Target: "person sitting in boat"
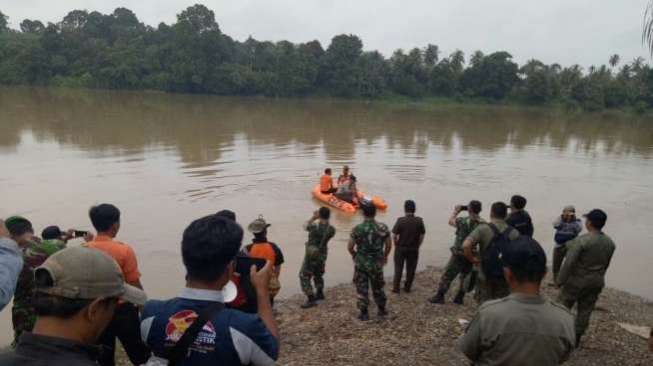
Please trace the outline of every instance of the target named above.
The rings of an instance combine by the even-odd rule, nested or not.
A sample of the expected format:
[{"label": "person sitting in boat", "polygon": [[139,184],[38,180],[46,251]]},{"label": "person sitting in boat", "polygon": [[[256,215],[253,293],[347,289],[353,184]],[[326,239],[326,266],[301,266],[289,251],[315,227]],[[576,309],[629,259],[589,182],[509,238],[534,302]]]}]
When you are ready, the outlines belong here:
[{"label": "person sitting in boat", "polygon": [[344,201],[354,204],[358,204],[357,193],[356,180],[356,176],[350,175],[348,179],[344,183],[339,185],[335,194],[336,197]]},{"label": "person sitting in boat", "polygon": [[332,194],[336,192],[338,190],[334,187],[333,183],[332,174],[332,169],[328,168],[324,170],[324,175],[321,176],[320,181],[320,189],[321,193],[326,194]]},{"label": "person sitting in boat", "polygon": [[349,168],[346,164],[343,168],[342,174],[339,176],[337,182],[338,186],[340,186],[346,184],[348,180],[349,180],[351,176]]}]

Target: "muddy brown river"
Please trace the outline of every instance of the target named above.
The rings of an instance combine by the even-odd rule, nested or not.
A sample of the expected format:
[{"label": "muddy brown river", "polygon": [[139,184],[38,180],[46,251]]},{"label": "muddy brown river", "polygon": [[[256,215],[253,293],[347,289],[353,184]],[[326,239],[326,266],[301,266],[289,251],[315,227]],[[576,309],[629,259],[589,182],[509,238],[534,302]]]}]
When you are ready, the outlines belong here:
[{"label": "muddy brown river", "polygon": [[[150,297],[172,297],[182,288],[184,276],[179,246],[182,231],[191,220],[227,208],[236,212],[243,227],[261,214],[272,224],[268,238],[282,247],[287,261],[282,268],[282,297],[299,292],[298,274],[306,236],[300,226],[320,204],[309,195],[324,167],[351,166],[362,190],[384,197],[391,207],[378,218],[390,226],[401,213],[404,199],[414,199],[428,229],[419,266],[446,264],[454,232],[446,223],[453,206],[476,198],[484,203],[483,217],[487,217],[490,203],[518,193],[526,196],[535,225],[535,236],[550,254],[553,246],[552,221],[565,205],[574,204],[579,212],[602,207],[609,215],[605,231],[614,238],[618,248],[608,275],[608,285],[653,298],[653,120],[626,114],[570,114],[530,108],[461,106],[430,107],[326,100],[293,100],[249,99],[152,93],[43,89],[5,88],[0,90],[0,218],[19,213],[32,220],[37,231],[53,223],[63,228],[92,229],[86,212],[91,205],[104,202],[115,203],[123,212],[119,239],[132,245],[137,254],[143,283]],[[326,277],[327,285],[350,281],[354,269],[345,249],[349,231],[362,217],[337,212],[333,219],[338,235],[331,241]],[[10,307],[0,313],[0,345],[10,340]]]}]

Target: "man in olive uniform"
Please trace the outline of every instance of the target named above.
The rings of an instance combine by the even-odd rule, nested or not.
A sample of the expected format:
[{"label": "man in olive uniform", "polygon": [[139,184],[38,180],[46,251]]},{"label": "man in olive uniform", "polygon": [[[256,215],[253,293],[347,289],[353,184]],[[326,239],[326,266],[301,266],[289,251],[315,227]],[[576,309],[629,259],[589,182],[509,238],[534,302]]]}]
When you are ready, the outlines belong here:
[{"label": "man in olive uniform", "polygon": [[[437,294],[428,300],[432,303],[439,304],[443,304],[445,296],[451,284],[459,274],[460,276],[460,282],[458,291],[453,302],[457,304],[462,305],[464,301],[465,291],[465,279],[472,270],[472,263],[465,258],[463,250],[463,242],[467,237],[479,224],[484,222],[479,215],[482,209],[482,205],[480,201],[472,200],[467,207],[458,205],[454,209],[453,213],[449,219],[449,225],[456,228],[455,239],[454,245],[450,249],[452,254],[441,278],[438,289]],[[457,217],[464,210],[468,211],[468,217]]]},{"label": "man in olive uniform", "polygon": [[[491,206],[490,223],[484,223],[477,226],[467,238],[463,241],[463,248],[464,254],[467,260],[480,267],[476,290],[476,298],[479,304],[489,300],[501,298],[509,295],[509,288],[504,276],[494,277],[488,276],[489,268],[484,268],[483,262],[488,256],[492,252],[489,247],[496,244],[496,240],[503,236],[510,240],[514,240],[519,237],[520,233],[505,222],[508,208],[506,204],[502,202],[496,202]],[[478,246],[479,257],[474,255],[474,251]]]},{"label": "man in olive uniform", "polygon": [[605,212],[599,209],[594,209],[585,215],[586,220],[585,225],[588,232],[567,243],[568,249],[567,254],[557,278],[557,285],[561,287],[561,291],[558,300],[560,302],[570,309],[577,303],[576,330],[576,346],[580,346],[580,340],[588,327],[591,314],[602,290],[605,285],[605,274],[610,264],[615,249],[615,245],[611,238],[601,231],[607,220],[607,216]]},{"label": "man in olive uniform", "polygon": [[24,264],[22,269],[19,275],[16,287],[12,309],[12,322],[14,330],[14,342],[17,342],[21,334],[25,332],[31,332],[36,321],[36,312],[32,304],[35,288],[34,271],[38,266],[42,265],[52,252],[46,251],[41,245],[40,239],[34,236],[34,230],[30,221],[22,217],[15,216],[7,219],[6,224],[7,228],[13,239],[19,246],[22,252]]},{"label": "man in olive uniform", "polygon": [[392,248],[392,240],[388,228],[385,224],[375,221],[376,209],[374,205],[363,205],[364,222],[358,225],[352,230],[348,246],[348,250],[352,256],[355,264],[354,282],[358,298],[357,305],[360,311],[359,320],[364,321],[369,320],[368,308],[369,304],[369,288],[371,284],[374,300],[378,307],[378,315],[382,317],[387,315],[386,306],[386,296],[384,292],[384,281],[383,268],[387,261],[388,256]]},{"label": "man in olive uniform", "polygon": [[573,316],[568,309],[543,297],[540,292],[542,280],[546,273],[546,256],[544,251],[534,239],[523,236],[509,244],[502,254],[505,277],[510,287],[511,294],[507,297],[482,304],[458,344],[459,349],[476,365],[529,365],[548,366],[558,365],[566,361],[572,351],[575,338]]},{"label": "man in olive uniform", "polygon": [[[329,224],[330,211],[327,207],[322,207],[305,223],[304,228],[308,233],[308,241],[306,244],[306,251],[303,263],[299,274],[301,287],[303,292],[307,297],[307,302],[300,307],[304,308],[309,308],[315,306],[317,300],[324,300],[324,281],[323,277],[328,253],[328,242],[335,235],[336,231],[334,227]],[[311,280],[315,281],[316,292],[314,293]],[[315,221],[319,219],[317,223]]]}]

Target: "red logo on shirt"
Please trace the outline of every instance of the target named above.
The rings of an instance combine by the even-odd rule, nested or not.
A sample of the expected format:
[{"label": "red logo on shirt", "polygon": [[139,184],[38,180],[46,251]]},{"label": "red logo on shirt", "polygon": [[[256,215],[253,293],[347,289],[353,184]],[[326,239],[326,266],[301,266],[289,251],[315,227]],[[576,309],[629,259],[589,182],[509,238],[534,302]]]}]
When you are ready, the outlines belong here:
[{"label": "red logo on shirt", "polygon": [[[197,313],[191,310],[184,310],[174,314],[170,317],[165,329],[167,337],[167,341],[177,342],[181,338],[184,333],[198,317]],[[195,343],[196,346],[204,347],[215,344],[216,333],[213,325],[209,320],[203,327],[199,333]]]}]

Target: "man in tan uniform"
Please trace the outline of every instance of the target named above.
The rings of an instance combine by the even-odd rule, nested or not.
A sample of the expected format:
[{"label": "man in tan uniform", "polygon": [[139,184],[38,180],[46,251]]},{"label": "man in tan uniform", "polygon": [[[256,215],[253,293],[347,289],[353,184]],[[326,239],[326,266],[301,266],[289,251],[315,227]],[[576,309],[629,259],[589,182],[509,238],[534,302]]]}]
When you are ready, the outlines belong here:
[{"label": "man in tan uniform", "polygon": [[[501,244],[496,240],[505,235],[505,241],[515,240],[520,235],[518,231],[511,227],[505,222],[508,208],[506,204],[502,202],[496,202],[491,206],[490,223],[483,223],[478,225],[467,237],[463,243],[464,256],[472,263],[480,268],[477,286],[476,298],[479,304],[489,300],[501,298],[509,295],[510,291],[507,282],[503,276],[500,266],[498,275],[493,275],[488,267],[484,267],[488,262],[483,259],[487,257],[490,246]],[[474,251],[478,247],[479,256],[474,255]]]},{"label": "man in tan uniform", "polygon": [[567,254],[557,279],[557,285],[561,287],[561,291],[558,300],[560,302],[570,309],[577,303],[576,330],[576,346],[580,346],[580,339],[588,328],[590,317],[600,294],[605,284],[605,274],[610,264],[615,249],[615,245],[611,238],[601,231],[607,220],[607,216],[605,212],[599,209],[594,209],[584,216],[586,220],[585,225],[588,233],[580,236],[567,244]]},{"label": "man in tan uniform", "polygon": [[502,254],[505,276],[512,294],[501,299],[486,302],[482,305],[468,327],[465,334],[459,339],[458,348],[476,365],[536,365],[541,366],[558,365],[567,360],[573,349],[573,343],[575,339],[573,315],[563,306],[546,299],[540,295],[541,282],[546,273],[546,254],[539,244],[532,238],[523,236],[509,244]]}]

